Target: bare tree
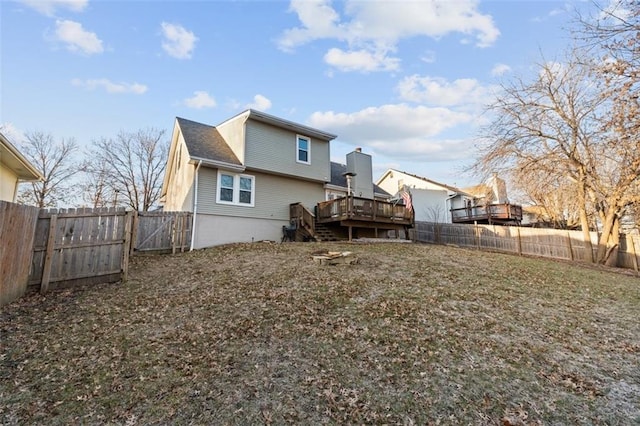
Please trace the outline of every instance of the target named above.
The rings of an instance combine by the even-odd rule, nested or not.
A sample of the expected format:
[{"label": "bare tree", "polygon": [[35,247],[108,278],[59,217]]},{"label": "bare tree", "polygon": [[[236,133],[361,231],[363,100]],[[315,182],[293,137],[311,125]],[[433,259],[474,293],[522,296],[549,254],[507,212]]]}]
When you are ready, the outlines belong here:
[{"label": "bare tree", "polygon": [[[513,184],[514,192],[520,194],[520,198],[541,208],[542,213],[539,219],[543,220],[557,229],[573,229],[580,226],[578,201],[576,195],[573,182],[557,175],[552,175],[542,171],[527,170],[525,174],[522,169],[511,170],[509,179]],[[592,215],[589,213],[589,222],[592,222]]]},{"label": "bare tree", "polygon": [[62,139],[57,142],[51,134],[40,132],[31,132],[26,134],[27,141],[22,147],[23,152],[27,159],[38,169],[44,177],[44,181],[36,181],[22,184],[23,187],[19,193],[18,200],[23,203],[32,204],[40,208],[55,207],[60,203],[68,201],[70,197],[71,178],[82,169],[74,160],[73,156],[79,150],[75,139]]},{"label": "bare tree", "polygon": [[94,153],[93,157],[96,162],[108,166],[105,182],[112,192],[120,197],[119,201],[138,211],[147,211],[159,201],[168,148],[168,143],[164,140],[165,130],[148,129],[138,131],[134,133],[120,132],[115,138],[109,139],[104,138],[93,142]]},{"label": "bare tree", "polygon": [[116,206],[118,200],[111,179],[111,166],[100,159],[93,158],[86,161],[83,166],[84,176],[78,185],[82,193],[82,200],[83,204],[93,208],[98,208]]},{"label": "bare tree", "polygon": [[618,232],[621,217],[640,203],[640,151],[638,143],[638,134],[640,134],[640,42],[640,3],[636,0],[615,0],[604,5],[596,3],[598,14],[585,19],[581,17],[578,35],[592,55],[602,59],[595,68],[596,73],[604,83],[601,95],[610,103],[609,113],[602,120],[602,132],[607,135],[607,143],[603,151],[601,179],[594,183],[592,198],[601,223],[603,236],[610,235],[608,240],[601,240],[598,249],[598,258],[610,257],[617,252]]},{"label": "bare tree", "polygon": [[563,64],[544,62],[538,65],[539,71],[536,77],[530,82],[519,79],[503,84],[502,92],[489,108],[494,117],[490,125],[485,128],[482,137],[490,142],[483,147],[481,156],[474,167],[486,175],[492,171],[517,172],[523,176],[543,174],[562,182],[571,183],[577,196],[580,221],[586,244],[590,247],[589,223],[587,210],[588,176],[594,166],[593,147],[599,136],[598,111],[602,103],[590,79],[590,70],[573,59]]},{"label": "bare tree", "polygon": [[485,148],[475,168],[484,172],[501,168],[516,171],[522,176],[547,175],[548,179],[560,183],[575,194],[580,222],[586,244],[590,248],[590,215],[597,214],[600,224],[598,246],[595,261],[602,263],[615,263],[617,255],[620,219],[629,205],[633,203],[640,174],[640,154],[635,135],[619,123],[608,118],[621,108],[625,109],[624,115],[630,115],[629,106],[619,106],[611,91],[600,85],[601,80],[595,72],[600,72],[599,62],[593,63],[580,51],[574,49],[566,61],[560,64],[545,62],[539,65],[539,73],[530,83],[519,80],[503,86],[503,92],[490,109],[496,115],[483,136],[491,141]]}]

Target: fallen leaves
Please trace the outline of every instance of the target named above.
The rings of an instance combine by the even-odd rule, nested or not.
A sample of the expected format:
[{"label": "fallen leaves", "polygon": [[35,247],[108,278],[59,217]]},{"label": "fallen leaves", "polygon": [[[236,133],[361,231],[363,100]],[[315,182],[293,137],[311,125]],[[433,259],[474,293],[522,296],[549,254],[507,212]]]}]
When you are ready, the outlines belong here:
[{"label": "fallen leaves", "polygon": [[[206,423],[213,417],[221,423],[305,424],[352,423],[455,424],[612,423],[640,417],[638,387],[621,383],[640,383],[638,354],[640,297],[636,278],[555,263],[454,248],[422,245],[272,244],[257,243],[232,245],[171,256],[134,256],[127,284],[105,285],[29,297],[5,307],[0,315],[0,423]],[[360,259],[358,264],[328,268],[311,262],[309,252],[348,252]]]}]

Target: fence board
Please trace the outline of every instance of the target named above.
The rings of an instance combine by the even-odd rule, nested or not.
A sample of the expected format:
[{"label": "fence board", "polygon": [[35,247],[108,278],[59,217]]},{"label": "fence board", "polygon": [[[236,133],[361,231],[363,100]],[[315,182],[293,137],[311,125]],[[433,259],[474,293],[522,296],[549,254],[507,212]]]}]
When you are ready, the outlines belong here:
[{"label": "fence board", "polygon": [[38,217],[38,208],[16,204],[0,200],[0,306],[6,305],[24,295],[27,289],[28,278],[32,260],[32,248]]},{"label": "fence board", "polygon": [[185,212],[139,212],[135,221],[134,227],[136,231],[133,247],[134,252],[138,252],[161,251],[174,253],[178,250],[182,252],[189,249],[190,245],[192,220],[192,214]]},{"label": "fence board", "polygon": [[[589,261],[589,252],[581,231],[573,231],[537,228],[488,225],[451,224],[424,222],[416,222],[414,231],[415,241],[439,244],[447,244],[465,247],[475,247],[480,249],[576,261]],[[637,252],[640,245],[640,235],[621,235],[617,262],[619,267],[638,270],[640,263]],[[597,250],[598,236],[596,232],[590,232],[591,241],[593,251]]]},{"label": "fence board", "polygon": [[[182,212],[141,213],[137,221],[135,213],[113,208],[89,209],[41,209],[0,201],[0,285],[0,306],[22,296],[30,285],[45,292],[50,288],[59,288],[82,284],[92,284],[125,280],[127,276],[129,255],[133,252],[133,241],[145,241],[144,246],[138,247],[139,251],[160,251],[172,253],[188,250],[190,246],[192,213]],[[144,234],[136,238],[137,230]]]}]

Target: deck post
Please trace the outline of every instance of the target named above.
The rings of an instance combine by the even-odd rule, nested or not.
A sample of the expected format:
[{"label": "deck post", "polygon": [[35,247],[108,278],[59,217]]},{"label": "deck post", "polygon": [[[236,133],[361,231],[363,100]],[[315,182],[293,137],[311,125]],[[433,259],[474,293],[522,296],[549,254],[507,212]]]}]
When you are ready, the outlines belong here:
[{"label": "deck post", "polygon": [[350,243],[352,240],[352,227],[350,224],[348,227],[348,239]]}]

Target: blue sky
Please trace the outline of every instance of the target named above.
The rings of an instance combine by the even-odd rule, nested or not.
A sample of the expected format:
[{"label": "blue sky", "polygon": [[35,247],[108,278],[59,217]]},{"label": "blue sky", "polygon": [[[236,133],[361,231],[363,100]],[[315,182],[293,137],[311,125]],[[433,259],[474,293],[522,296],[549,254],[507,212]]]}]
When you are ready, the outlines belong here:
[{"label": "blue sky", "polygon": [[346,154],[358,146],[373,156],[375,180],[390,166],[451,185],[466,186],[477,182],[460,171],[473,159],[478,129],[487,119],[480,114],[501,81],[530,73],[541,52],[551,61],[570,43],[567,30],[575,7],[587,8],[590,3],[578,1],[452,1],[384,0],[332,2],[327,0],[281,1],[222,1],[0,0],[1,73],[0,78],[0,125],[18,146],[25,131],[44,131],[58,138],[74,138],[86,149],[92,140],[149,127],[166,129],[168,140],[176,115],[215,126],[249,107],[339,135],[331,146],[332,160],[344,163]]}]

